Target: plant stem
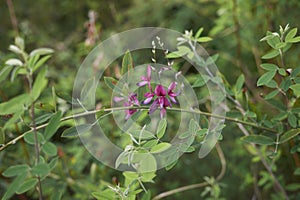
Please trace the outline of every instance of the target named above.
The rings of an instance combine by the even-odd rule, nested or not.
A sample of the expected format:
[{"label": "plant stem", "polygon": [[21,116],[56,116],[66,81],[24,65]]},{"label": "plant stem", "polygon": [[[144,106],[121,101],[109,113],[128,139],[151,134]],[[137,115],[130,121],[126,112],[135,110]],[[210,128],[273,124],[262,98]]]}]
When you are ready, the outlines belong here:
[{"label": "plant stem", "polygon": [[[34,143],[35,148],[36,160],[36,165],[39,163],[40,159],[40,148],[37,133],[37,129],[35,119],[35,101],[34,99],[31,105],[31,109],[30,112],[32,123],[32,130],[34,134],[34,139],[35,145]],[[39,176],[36,177],[38,181],[37,188],[37,189],[39,196],[39,200],[43,200],[43,194],[42,189],[41,180]],[[31,73],[29,73],[27,77],[27,78],[29,85],[29,92],[32,93],[33,83],[33,77]]]},{"label": "plant stem", "polygon": [[[168,110],[173,111],[180,112],[184,112],[197,114],[204,115],[209,117],[221,119],[225,119],[227,121],[233,122],[253,127],[261,130],[270,132],[274,133],[278,133],[275,129],[267,128],[251,122],[244,121],[234,118],[223,116],[197,110],[186,110],[178,108],[168,108]],[[66,121],[75,118],[91,115],[101,111],[101,109],[99,110],[95,110],[79,113],[69,116],[62,118],[61,121]],[[33,127],[30,128],[32,129],[27,131],[10,141],[0,147],[0,152],[9,146],[16,143],[17,141],[21,139],[27,134],[33,131],[34,131]],[[138,107],[134,106],[136,107],[119,107],[102,109],[104,112],[119,111],[131,109],[148,110],[149,108],[145,106]],[[35,130],[39,130],[46,127],[49,124],[47,123],[35,127]]]},{"label": "plant stem", "polygon": [[12,0],[7,0],[6,2],[8,7],[11,21],[13,28],[15,32],[15,36],[19,36],[18,25],[17,17],[16,17],[13,4]]},{"label": "plant stem", "polygon": [[[165,192],[161,193],[153,198],[152,200],[158,200],[174,194],[188,190],[204,187],[209,185],[210,184],[206,182],[202,182],[200,183],[194,184],[181,187]],[[221,170],[219,174],[216,179],[216,181],[220,181],[223,177],[225,173],[226,169],[226,160],[223,152],[219,144],[220,143],[216,143],[216,147],[215,145],[219,158],[220,158],[221,166]]]}]

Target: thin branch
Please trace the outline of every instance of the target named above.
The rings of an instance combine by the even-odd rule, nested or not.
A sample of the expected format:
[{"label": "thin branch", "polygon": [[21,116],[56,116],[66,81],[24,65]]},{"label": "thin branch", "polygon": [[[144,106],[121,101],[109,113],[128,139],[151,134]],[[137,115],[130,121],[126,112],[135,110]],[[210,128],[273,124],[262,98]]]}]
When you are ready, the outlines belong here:
[{"label": "thin branch", "polygon": [[[152,200],[158,200],[177,193],[193,189],[204,187],[209,185],[209,183],[205,182],[201,182],[201,183],[189,185],[181,187],[165,192],[161,193],[153,198]],[[215,147],[216,147],[217,152],[220,159],[221,165],[221,170],[219,174],[216,179],[216,181],[220,181],[223,177],[226,171],[226,160],[223,152],[218,142]]]},{"label": "thin branch", "polygon": [[11,21],[13,28],[15,32],[15,36],[19,36],[18,23],[17,17],[16,17],[13,4],[12,0],[7,0],[6,2],[8,7]]},{"label": "thin branch", "polygon": [[[241,124],[253,127],[261,130],[270,132],[274,133],[278,133],[275,129],[267,128],[251,122],[244,121],[234,118],[223,116],[197,110],[186,110],[178,108],[168,108],[169,111],[184,112],[203,115],[214,118],[222,119],[239,124]],[[69,120],[75,118],[86,116],[90,115],[95,114],[100,111],[108,112],[126,110],[131,109],[148,110],[149,108],[145,106],[138,107],[134,106],[135,107],[119,107],[96,110],[89,111],[76,114],[62,118],[61,121],[64,121]],[[32,129],[27,131],[3,145],[0,148],[0,152],[9,146],[16,143],[17,141],[21,139],[27,134],[33,131],[33,127]],[[46,127],[49,124],[47,123],[36,127],[36,131]]]}]

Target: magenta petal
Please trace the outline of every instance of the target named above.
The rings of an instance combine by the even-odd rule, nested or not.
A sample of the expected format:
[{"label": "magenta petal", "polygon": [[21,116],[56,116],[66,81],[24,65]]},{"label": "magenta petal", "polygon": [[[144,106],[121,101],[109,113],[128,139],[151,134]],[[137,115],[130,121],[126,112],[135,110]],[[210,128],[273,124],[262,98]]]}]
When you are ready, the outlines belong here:
[{"label": "magenta petal", "polygon": [[166,91],[164,87],[163,86],[159,84],[159,85],[156,86],[155,90],[155,94],[158,96],[165,96],[166,95]]},{"label": "magenta petal", "polygon": [[151,101],[153,97],[148,97],[150,98],[146,98],[143,102],[143,104],[149,104]]},{"label": "magenta petal", "polygon": [[148,65],[147,73],[148,77],[148,81],[152,80],[151,79],[151,67],[152,66]]},{"label": "magenta petal", "polygon": [[168,89],[168,93],[170,93],[177,85],[177,83],[175,82],[173,82],[169,85]]},{"label": "magenta petal", "polygon": [[146,81],[148,81],[148,78],[144,76],[141,76],[141,80]]},{"label": "magenta petal", "polygon": [[143,95],[147,98],[153,97],[155,95],[153,94],[154,93],[148,92]]},{"label": "magenta petal", "polygon": [[147,81],[140,81],[142,82],[138,82],[137,85],[138,86],[140,87],[145,85],[149,82]]},{"label": "magenta petal", "polygon": [[124,98],[123,97],[119,97],[115,96],[113,99],[113,101],[118,103],[119,102],[124,100]]},{"label": "magenta petal", "polygon": [[151,114],[156,110],[158,109],[158,99],[156,99],[151,105],[149,109],[149,114]]},{"label": "magenta petal", "polygon": [[173,96],[170,96],[170,100],[174,103],[176,104],[177,102]]}]

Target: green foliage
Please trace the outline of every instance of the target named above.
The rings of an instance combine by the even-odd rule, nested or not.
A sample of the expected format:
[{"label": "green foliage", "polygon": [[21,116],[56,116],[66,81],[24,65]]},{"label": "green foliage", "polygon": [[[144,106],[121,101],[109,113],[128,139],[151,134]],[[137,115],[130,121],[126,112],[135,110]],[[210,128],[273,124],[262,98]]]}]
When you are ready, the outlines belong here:
[{"label": "green foliage", "polygon": [[[35,2],[29,0],[30,7],[25,7],[19,2],[13,2],[18,20],[19,33],[11,32],[11,21],[7,6],[0,7],[0,16],[3,21],[1,30],[0,65],[0,170],[1,174],[0,195],[4,200],[17,198],[38,199],[40,195],[37,189],[41,180],[43,199],[152,199],[161,192],[171,191],[173,199],[196,199],[200,197],[207,199],[236,199],[240,198],[275,199],[299,199],[300,187],[296,180],[299,175],[300,131],[300,99],[299,34],[299,4],[298,0],[265,2],[259,1],[229,1],[225,0],[209,1],[166,1],[162,7],[159,1],[106,1],[78,3],[56,2]],[[151,118],[147,113],[148,105],[132,105],[132,109],[140,109],[119,129],[111,116],[114,112],[110,89],[115,93],[122,93],[124,88],[117,87],[121,76],[126,75],[129,80],[136,65],[149,62],[150,50],[127,52],[104,71],[105,78],[99,82],[93,78],[85,80],[80,95],[82,102],[70,96],[76,69],[96,44],[115,32],[143,26],[161,26],[185,32],[178,38],[176,50],[168,53],[156,51],[155,62],[162,60],[176,72],[181,71],[197,96],[199,104],[196,109],[188,110],[200,119],[188,119],[176,114],[177,105],[167,109],[168,118],[157,120],[155,129],[149,125]],[[79,137],[88,133],[99,123],[108,138],[123,150],[112,163],[117,168],[127,168],[131,170],[120,173],[94,160],[82,146]],[[218,150],[199,162],[196,151],[205,141],[206,136],[218,130],[224,129],[219,139],[225,155]],[[217,125],[215,130],[210,130],[210,120],[221,116],[211,114],[211,103],[220,104],[226,98],[226,127]],[[189,66],[195,63],[201,65],[204,70],[210,70],[209,66],[216,62],[220,71],[216,76],[197,72]],[[94,123],[74,125],[71,116],[94,116]],[[213,56],[196,58],[196,43],[202,45]],[[202,181],[202,183],[191,186],[197,189],[182,193],[173,191],[182,186]],[[208,91],[207,84],[215,85],[224,84],[226,97],[219,91]],[[83,30],[87,17],[87,10],[96,10],[97,14],[94,22],[89,18],[89,25]],[[157,171],[161,164],[156,158],[165,154],[169,159],[165,168]],[[89,111],[91,97],[95,98],[97,111]],[[179,121],[185,121],[187,130],[177,132]],[[145,90],[137,89],[137,97],[140,102],[144,98]],[[86,112],[80,113],[71,107],[80,105]],[[9,43],[15,33],[14,45]],[[110,153],[98,151],[99,156]],[[220,161],[222,168],[220,175],[216,173],[220,168]],[[190,64],[181,58],[188,58]],[[31,48],[45,45],[49,47]],[[188,153],[179,158],[180,153]],[[288,22],[287,26],[278,26]]]}]

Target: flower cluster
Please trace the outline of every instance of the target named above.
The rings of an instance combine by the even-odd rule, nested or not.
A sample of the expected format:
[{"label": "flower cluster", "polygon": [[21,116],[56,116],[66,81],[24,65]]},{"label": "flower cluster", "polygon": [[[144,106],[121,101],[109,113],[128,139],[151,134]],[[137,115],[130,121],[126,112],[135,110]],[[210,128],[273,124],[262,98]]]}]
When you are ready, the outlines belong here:
[{"label": "flower cluster", "polygon": [[[123,104],[123,105],[127,107],[136,105],[139,106],[140,106],[140,104],[137,98],[137,94],[135,93],[130,92],[128,96],[127,102],[126,100]],[[126,114],[125,119],[128,120],[131,116],[132,115],[136,112],[137,112],[137,109],[127,109],[129,110],[125,110]],[[119,102],[125,100],[125,98],[123,97],[114,97],[114,101],[117,102]]]},{"label": "flower cluster", "polygon": [[180,92],[175,93],[173,90],[176,88],[177,84],[176,82],[172,82],[169,86],[167,90],[160,84],[158,84],[155,88],[153,93],[153,91],[151,85],[151,74],[152,68],[149,64],[147,70],[147,77],[142,76],[141,78],[141,82],[137,83],[137,85],[141,87],[142,86],[148,85],[148,87],[150,91],[146,93],[144,95],[146,99],[141,103],[146,104],[148,104],[154,99],[153,103],[151,105],[149,110],[149,114],[151,114],[157,110],[159,107],[160,111],[160,115],[162,119],[165,116],[167,107],[172,107],[172,102],[176,104],[177,102],[175,98],[175,97],[179,95]]},{"label": "flower cluster", "polygon": [[[148,114],[149,113],[150,114],[154,113],[157,109],[160,109],[160,115],[162,119],[166,114],[166,108],[168,107],[172,108],[172,103],[176,104],[177,102],[175,98],[176,97],[180,94],[180,90],[177,92],[173,92],[177,85],[177,82],[171,82],[167,89],[161,84],[156,85],[154,92],[151,85],[151,73],[153,69],[150,65],[148,65],[147,72],[147,76],[141,76],[141,81],[137,83],[137,86],[142,87],[146,85],[148,86],[149,92],[145,93],[144,95],[145,99],[142,102],[142,104],[146,105],[152,102],[150,106]],[[133,106],[135,105],[140,106],[140,103],[137,98],[137,94],[135,93],[129,93],[127,99],[128,100],[123,103],[124,106]],[[136,111],[137,113],[137,109],[133,108],[135,109],[130,109],[125,111],[126,115],[125,120],[129,119]],[[117,102],[123,101],[127,98],[121,97],[114,97],[114,101]],[[161,72],[157,73],[160,75]],[[163,68],[162,70],[167,70]]]}]

